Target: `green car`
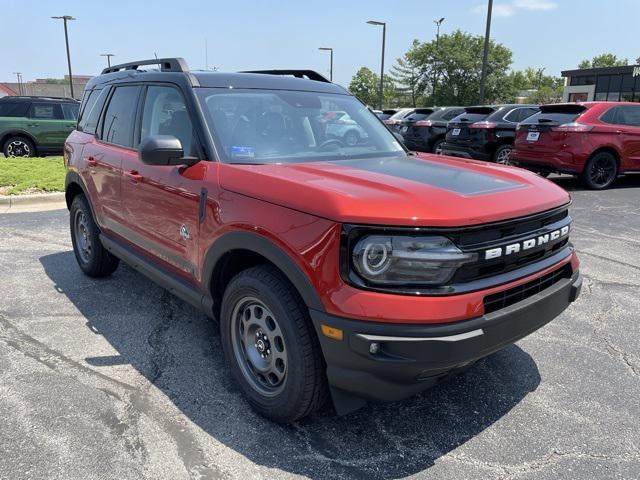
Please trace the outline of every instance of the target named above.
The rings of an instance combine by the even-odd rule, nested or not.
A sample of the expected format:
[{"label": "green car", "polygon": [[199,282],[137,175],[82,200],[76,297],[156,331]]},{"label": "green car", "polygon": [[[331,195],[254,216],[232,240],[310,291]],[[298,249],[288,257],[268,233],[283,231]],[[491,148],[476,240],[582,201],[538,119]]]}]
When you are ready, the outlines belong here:
[{"label": "green car", "polygon": [[80,103],[74,99],[68,98],[25,96],[0,97],[0,144],[2,151],[6,157],[24,157],[41,156],[62,153],[65,140],[71,131],[75,129]]}]

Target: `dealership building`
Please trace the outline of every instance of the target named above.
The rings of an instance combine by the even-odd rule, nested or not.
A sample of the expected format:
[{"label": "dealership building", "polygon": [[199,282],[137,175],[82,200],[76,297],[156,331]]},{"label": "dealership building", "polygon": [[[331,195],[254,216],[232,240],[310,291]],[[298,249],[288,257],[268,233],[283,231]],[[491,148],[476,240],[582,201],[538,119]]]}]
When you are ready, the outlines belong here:
[{"label": "dealership building", "polygon": [[567,102],[590,101],[625,101],[640,102],[640,66],[626,66],[569,70],[560,72],[565,79],[565,85],[563,95],[563,101]]}]

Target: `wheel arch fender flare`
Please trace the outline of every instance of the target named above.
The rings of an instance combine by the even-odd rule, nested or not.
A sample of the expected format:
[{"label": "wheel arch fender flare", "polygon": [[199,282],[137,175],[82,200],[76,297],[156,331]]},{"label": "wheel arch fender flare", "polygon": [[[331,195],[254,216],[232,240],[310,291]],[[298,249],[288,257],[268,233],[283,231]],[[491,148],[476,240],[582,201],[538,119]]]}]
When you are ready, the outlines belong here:
[{"label": "wheel arch fender flare", "polygon": [[207,292],[212,292],[213,275],[217,265],[224,255],[234,250],[248,250],[260,255],[265,258],[281,270],[301,296],[307,307],[322,311],[325,309],[319,296],[308,277],[293,259],[284,250],[268,239],[256,233],[244,231],[236,231],[223,234],[209,248],[204,259],[202,271],[202,280]]},{"label": "wheel arch fender flare", "polygon": [[4,145],[7,140],[12,137],[25,137],[33,144],[34,148],[38,149],[38,144],[34,136],[30,133],[24,130],[16,129],[11,129],[3,132],[0,136],[0,148],[4,148]]},{"label": "wheel arch fender flare", "polygon": [[72,200],[75,195],[72,195],[74,190],[76,186],[80,188],[86,199],[94,219],[97,218],[85,184],[78,172],[74,171],[68,171],[65,178],[65,199],[68,209],[72,208],[71,207]]}]

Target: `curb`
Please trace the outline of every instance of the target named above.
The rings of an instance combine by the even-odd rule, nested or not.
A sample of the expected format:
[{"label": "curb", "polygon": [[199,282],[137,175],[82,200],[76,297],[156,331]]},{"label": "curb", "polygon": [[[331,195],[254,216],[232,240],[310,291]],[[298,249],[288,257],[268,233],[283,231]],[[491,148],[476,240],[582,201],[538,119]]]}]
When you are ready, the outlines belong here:
[{"label": "curb", "polygon": [[10,207],[14,205],[30,205],[63,202],[65,201],[65,192],[56,192],[54,193],[35,194],[23,195],[0,195],[0,205],[8,206]]}]

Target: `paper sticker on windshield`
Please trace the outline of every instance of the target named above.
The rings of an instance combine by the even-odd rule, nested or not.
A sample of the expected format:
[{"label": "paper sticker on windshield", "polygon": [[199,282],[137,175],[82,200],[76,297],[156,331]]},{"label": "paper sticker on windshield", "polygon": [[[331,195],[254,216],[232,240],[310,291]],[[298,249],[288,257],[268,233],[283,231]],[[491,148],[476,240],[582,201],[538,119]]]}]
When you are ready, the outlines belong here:
[{"label": "paper sticker on windshield", "polygon": [[253,159],[255,156],[255,152],[253,147],[233,146],[231,148],[231,154],[232,158],[239,159]]}]

